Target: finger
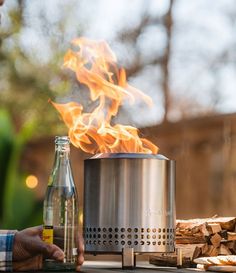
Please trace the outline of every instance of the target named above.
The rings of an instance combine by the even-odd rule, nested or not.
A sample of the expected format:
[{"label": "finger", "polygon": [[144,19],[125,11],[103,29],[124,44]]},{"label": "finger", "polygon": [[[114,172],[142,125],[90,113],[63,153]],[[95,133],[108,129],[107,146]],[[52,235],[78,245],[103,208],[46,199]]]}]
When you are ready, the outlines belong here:
[{"label": "finger", "polygon": [[46,245],[42,247],[43,255],[44,253],[45,258],[50,258],[54,259],[58,261],[63,261],[63,260],[65,256],[63,251],[57,246],[53,244],[44,244]]},{"label": "finger", "polygon": [[79,253],[77,257],[77,265],[82,265],[84,262],[84,253]]},{"label": "finger", "polygon": [[83,265],[84,261],[84,253],[79,253],[77,256],[77,266],[79,266]]},{"label": "finger", "polygon": [[36,236],[34,235],[39,235],[41,237],[43,229],[43,226],[34,226],[36,227],[32,227],[24,229],[23,232],[29,236],[29,235]]},{"label": "finger", "polygon": [[78,256],[77,257],[77,262],[76,271],[80,271],[81,265],[83,264],[84,260],[84,243],[83,238],[79,233],[78,236],[77,251]]},{"label": "finger", "polygon": [[31,249],[33,253],[41,253],[46,258],[50,258],[54,259],[58,261],[63,261],[64,257],[64,252],[57,246],[53,244],[50,244],[46,243],[39,239],[40,240],[33,240],[32,244],[31,245]]},{"label": "finger", "polygon": [[82,264],[83,266],[84,260],[84,253],[80,253],[79,255],[78,253],[77,260],[76,271],[80,271]]},{"label": "finger", "polygon": [[38,270],[42,269],[43,261],[42,255],[38,255],[31,258],[27,259],[23,261],[13,262],[13,270],[16,271],[23,271]]},{"label": "finger", "polygon": [[42,239],[43,230],[43,226],[41,225],[42,226],[37,226],[32,229],[32,235],[37,235]]},{"label": "finger", "polygon": [[84,253],[84,242],[83,238],[79,232],[78,237],[77,248],[77,252],[78,254],[83,253]]}]

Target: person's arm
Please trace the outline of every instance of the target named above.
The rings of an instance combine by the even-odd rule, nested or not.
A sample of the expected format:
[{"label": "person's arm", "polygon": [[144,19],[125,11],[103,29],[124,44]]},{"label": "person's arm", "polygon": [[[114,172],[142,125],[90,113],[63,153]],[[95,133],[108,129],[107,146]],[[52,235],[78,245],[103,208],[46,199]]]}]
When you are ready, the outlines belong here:
[{"label": "person's arm", "polygon": [[40,237],[41,233],[42,227],[33,227],[21,231],[7,230],[0,230],[0,271],[10,271],[14,270],[18,271],[31,270],[38,270],[42,268],[42,264],[43,256],[48,257],[60,261],[62,261],[64,257],[63,251],[58,247],[54,245],[49,245],[43,242]]},{"label": "person's arm", "polygon": [[12,256],[13,250],[14,236],[16,232],[17,231],[5,230],[0,230],[0,271],[12,271]]},{"label": "person's arm", "polygon": [[[42,226],[38,226],[25,229],[21,231],[8,231],[0,230],[0,271],[23,271],[38,270],[42,269],[43,262],[43,258],[48,258],[63,262],[64,257],[64,253],[59,247],[54,244],[49,244],[42,241]],[[82,264],[84,260],[84,249],[83,240],[80,234],[78,237],[77,248],[78,252],[76,270],[79,271]]]}]

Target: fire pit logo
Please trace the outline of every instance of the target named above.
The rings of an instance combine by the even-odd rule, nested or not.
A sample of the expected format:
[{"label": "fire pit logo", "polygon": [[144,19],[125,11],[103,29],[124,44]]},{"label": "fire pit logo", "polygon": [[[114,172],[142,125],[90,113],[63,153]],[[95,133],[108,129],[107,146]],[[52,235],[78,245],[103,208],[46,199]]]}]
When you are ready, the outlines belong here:
[{"label": "fire pit logo", "polygon": [[171,210],[163,210],[159,209],[159,210],[149,208],[145,211],[145,215],[148,217],[157,216],[171,216],[172,214],[171,215]]}]

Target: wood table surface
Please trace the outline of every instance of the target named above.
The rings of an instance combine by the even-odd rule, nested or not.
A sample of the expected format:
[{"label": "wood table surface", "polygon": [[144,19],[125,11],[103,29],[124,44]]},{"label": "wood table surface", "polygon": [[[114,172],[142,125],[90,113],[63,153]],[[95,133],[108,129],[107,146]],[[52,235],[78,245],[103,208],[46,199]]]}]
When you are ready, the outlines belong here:
[{"label": "wood table surface", "polygon": [[138,262],[136,268],[134,269],[127,269],[123,270],[121,262],[101,261],[85,261],[85,262],[81,269],[81,273],[143,273],[169,273],[167,272],[174,273],[182,273],[180,272],[187,273],[193,273],[200,270],[194,268],[185,269],[187,268],[180,268],[178,269],[174,267],[159,267],[152,265],[147,262]]}]

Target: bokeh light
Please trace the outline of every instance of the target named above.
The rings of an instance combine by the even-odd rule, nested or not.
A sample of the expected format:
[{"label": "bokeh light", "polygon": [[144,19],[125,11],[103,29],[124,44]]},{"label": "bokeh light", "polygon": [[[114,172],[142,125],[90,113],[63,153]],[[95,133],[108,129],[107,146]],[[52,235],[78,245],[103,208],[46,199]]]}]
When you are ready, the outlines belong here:
[{"label": "bokeh light", "polygon": [[31,189],[33,189],[37,187],[38,183],[38,179],[37,177],[33,175],[29,175],[26,179],[26,180],[25,182],[27,187]]}]

